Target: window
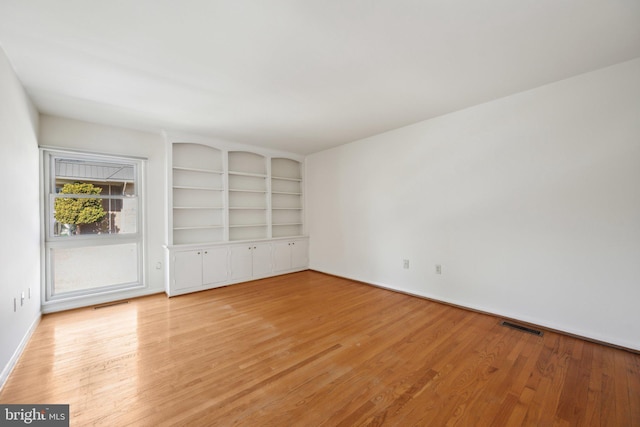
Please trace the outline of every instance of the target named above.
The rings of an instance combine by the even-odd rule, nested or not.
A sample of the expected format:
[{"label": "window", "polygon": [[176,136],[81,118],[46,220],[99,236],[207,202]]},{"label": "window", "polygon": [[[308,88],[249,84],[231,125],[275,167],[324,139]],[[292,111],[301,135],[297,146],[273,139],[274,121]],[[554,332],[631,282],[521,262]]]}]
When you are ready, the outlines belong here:
[{"label": "window", "polygon": [[143,286],[143,239],[141,191],[143,161],[136,159],[60,151],[44,150],[45,240],[46,301],[53,301]]}]

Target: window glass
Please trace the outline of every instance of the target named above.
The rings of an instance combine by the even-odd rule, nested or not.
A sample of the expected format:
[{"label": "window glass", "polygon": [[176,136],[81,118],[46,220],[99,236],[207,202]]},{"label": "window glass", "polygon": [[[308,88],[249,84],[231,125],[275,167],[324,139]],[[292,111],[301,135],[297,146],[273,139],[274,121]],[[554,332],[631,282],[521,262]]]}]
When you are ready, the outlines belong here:
[{"label": "window glass", "polygon": [[61,247],[51,249],[51,263],[53,271],[52,294],[58,294],[81,291],[98,288],[136,283],[138,279],[138,245],[133,243],[110,245],[73,247],[69,248]]},{"label": "window glass", "polygon": [[134,164],[67,158],[56,158],[54,162],[55,176],[53,183],[50,211],[53,215],[51,232],[53,236],[64,236],[137,233],[138,201],[136,187],[136,169]]}]

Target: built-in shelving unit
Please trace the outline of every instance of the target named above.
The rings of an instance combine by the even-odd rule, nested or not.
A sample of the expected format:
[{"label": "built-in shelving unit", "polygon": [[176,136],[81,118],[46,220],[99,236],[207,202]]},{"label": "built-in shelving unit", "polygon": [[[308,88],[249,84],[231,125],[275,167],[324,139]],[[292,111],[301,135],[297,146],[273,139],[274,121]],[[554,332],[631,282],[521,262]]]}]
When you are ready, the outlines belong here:
[{"label": "built-in shelving unit", "polygon": [[241,150],[227,150],[206,144],[186,142],[170,142],[169,146],[170,182],[170,235],[169,246],[205,243],[231,242],[303,236],[303,186],[301,162],[295,159]]},{"label": "built-in shelving unit", "polygon": [[302,181],[301,164],[295,160],[284,158],[271,158],[271,207],[272,229],[272,237],[283,237],[298,236],[302,235],[303,216],[302,189]]},{"label": "built-in shelving unit", "polygon": [[204,145],[187,143],[177,143],[172,145],[172,230],[173,244],[182,244],[223,241],[224,237],[224,174],[221,150]]},{"label": "built-in shelving unit", "polygon": [[219,144],[196,137],[192,140],[167,137],[168,193],[168,233],[166,249],[165,290],[171,296],[306,269],[308,264],[308,238],[304,236],[303,217],[303,178],[301,157],[293,154],[289,157],[280,153],[256,148],[255,152],[242,145],[223,142]]},{"label": "built-in shelving unit", "polygon": [[228,155],[229,177],[228,197],[229,201],[229,240],[247,240],[268,238],[267,195],[268,191],[267,184],[267,173],[266,158],[258,154],[244,151],[230,151]]}]

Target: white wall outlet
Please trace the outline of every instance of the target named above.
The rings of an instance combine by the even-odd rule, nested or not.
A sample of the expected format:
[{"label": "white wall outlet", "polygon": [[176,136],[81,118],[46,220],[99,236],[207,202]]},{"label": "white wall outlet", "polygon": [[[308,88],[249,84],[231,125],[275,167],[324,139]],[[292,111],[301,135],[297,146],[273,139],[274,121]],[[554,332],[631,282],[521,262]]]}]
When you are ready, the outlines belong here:
[{"label": "white wall outlet", "polygon": [[161,270],[162,268],[162,264],[161,262],[157,262],[155,267],[157,270]]},{"label": "white wall outlet", "polygon": [[409,260],[407,259],[403,259],[403,268],[405,269],[409,269]]},{"label": "white wall outlet", "polygon": [[436,264],[435,267],[435,274],[441,275],[442,273],[442,265],[438,264]]}]

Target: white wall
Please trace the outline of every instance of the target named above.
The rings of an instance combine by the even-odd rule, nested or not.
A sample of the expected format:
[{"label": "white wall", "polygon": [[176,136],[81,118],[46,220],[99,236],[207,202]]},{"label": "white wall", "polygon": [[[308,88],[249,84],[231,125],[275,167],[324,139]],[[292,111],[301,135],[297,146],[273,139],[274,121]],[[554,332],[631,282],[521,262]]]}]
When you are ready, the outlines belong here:
[{"label": "white wall", "polygon": [[[312,155],[307,158],[307,219],[311,239],[310,260],[314,269],[506,316],[630,348],[640,350],[640,128],[640,59],[630,61]],[[443,275],[434,274],[434,264],[442,264]],[[402,259],[410,259],[410,270],[402,269]]]},{"label": "white wall", "polygon": [[161,135],[102,125],[48,115],[40,115],[40,145],[61,148],[69,148],[89,152],[147,158],[146,181],[146,230],[147,242],[146,289],[128,292],[110,296],[93,297],[85,300],[64,303],[46,304],[43,308],[44,312],[103,302],[164,291],[164,264],[161,269],[156,269],[157,262],[163,264],[164,260],[163,244],[166,232],[165,219],[165,183],[166,179],[164,139]]},{"label": "white wall", "polygon": [[[40,317],[40,246],[39,211],[39,172],[37,138],[38,116],[25,93],[3,51],[0,48],[0,180],[2,184],[2,200],[0,211],[0,222],[2,226],[0,252],[0,388],[5,381]],[[17,298],[17,309],[14,313],[13,298]],[[26,297],[24,304],[20,304],[22,291]],[[31,299],[27,296],[31,288]]]}]

